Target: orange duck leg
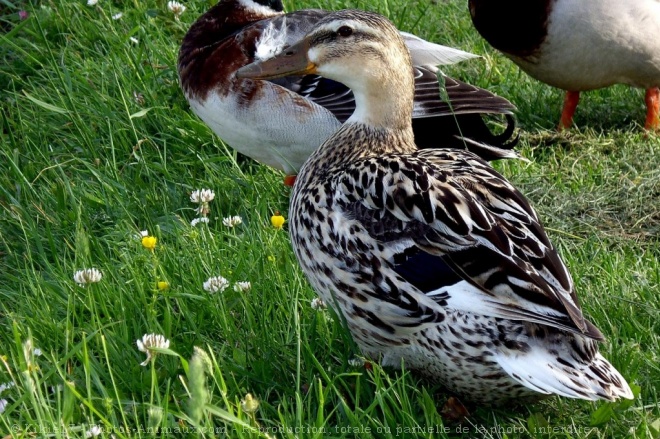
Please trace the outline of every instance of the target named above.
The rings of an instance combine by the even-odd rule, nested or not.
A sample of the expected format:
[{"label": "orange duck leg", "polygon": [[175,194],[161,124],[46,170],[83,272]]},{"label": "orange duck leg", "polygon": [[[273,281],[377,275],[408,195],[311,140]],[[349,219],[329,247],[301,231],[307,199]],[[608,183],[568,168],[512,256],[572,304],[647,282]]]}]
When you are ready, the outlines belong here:
[{"label": "orange duck leg", "polygon": [[565,129],[569,129],[572,125],[573,121],[573,116],[579,101],[579,91],[567,91],[565,96],[564,103],[560,120],[558,130],[561,131]]},{"label": "orange duck leg", "polygon": [[284,185],[288,186],[293,187],[295,182],[296,176],[297,175],[286,175],[284,178]]},{"label": "orange duck leg", "polygon": [[645,129],[656,131],[660,130],[660,88],[656,87],[654,88],[647,89],[645,97],[645,101],[647,108],[647,113],[645,125]]}]

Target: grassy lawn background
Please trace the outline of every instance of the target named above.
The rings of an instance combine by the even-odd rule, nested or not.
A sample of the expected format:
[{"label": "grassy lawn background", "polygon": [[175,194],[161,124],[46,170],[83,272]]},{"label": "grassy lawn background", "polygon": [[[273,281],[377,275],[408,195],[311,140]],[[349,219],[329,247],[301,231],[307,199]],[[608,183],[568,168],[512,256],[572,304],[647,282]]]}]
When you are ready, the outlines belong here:
[{"label": "grassy lawn background", "polygon": [[[445,71],[510,99],[518,108],[521,153],[532,163],[506,162],[497,165],[532,201],[571,270],[586,314],[609,339],[600,349],[640,393],[633,403],[609,404],[553,398],[535,405],[473,409],[471,418],[460,425],[445,422],[439,414],[447,396],[440,388],[406,372],[366,368],[353,361],[359,354],[331,311],[316,311],[309,305],[315,295],[297,266],[286,231],[273,228],[269,218],[277,209],[287,216],[289,189],[282,186],[280,174],[237,155],[191,113],[177,85],[176,62],[178,46],[188,26],[211,4],[205,1],[184,2],[188,9],[177,21],[162,1],[102,1],[91,7],[84,1],[0,1],[0,357],[0,383],[16,383],[0,393],[6,405],[0,417],[0,437],[85,437],[96,424],[106,437],[169,437],[177,429],[191,436],[275,437],[557,437],[658,437],[660,429],[659,389],[660,279],[660,139],[643,133],[643,92],[622,86],[585,94],[575,119],[578,128],[562,134],[554,132],[563,94],[527,77],[505,58],[491,50],[471,26],[466,0],[394,2],[329,0],[284,2],[288,9],[357,7],[386,13],[400,28],[428,39],[484,55]],[[135,342],[146,333],[164,334],[172,343],[145,368]],[[208,225],[189,225],[196,214],[189,193],[202,187],[215,190]],[[202,286],[209,277],[222,275],[231,282],[251,281],[251,291],[208,294]],[[102,281],[81,288],[73,280],[74,271],[94,266],[103,272]],[[142,247],[138,234],[144,229],[159,239],[153,253]],[[229,229],[221,219],[240,214],[244,223]],[[249,392],[261,403],[255,413],[242,401]],[[195,345],[207,352],[191,361]],[[19,20],[19,9],[28,10],[29,19]],[[170,288],[160,291],[156,282],[168,282]]]}]

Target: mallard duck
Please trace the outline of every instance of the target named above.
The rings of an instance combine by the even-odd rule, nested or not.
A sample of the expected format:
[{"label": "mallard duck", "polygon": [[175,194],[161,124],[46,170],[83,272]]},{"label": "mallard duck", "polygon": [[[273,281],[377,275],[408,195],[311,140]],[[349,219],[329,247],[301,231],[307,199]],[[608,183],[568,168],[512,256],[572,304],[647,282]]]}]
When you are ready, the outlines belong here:
[{"label": "mallard duck", "polygon": [[[320,10],[302,10],[284,15],[281,0],[222,0],[199,18],[192,26],[183,40],[179,55],[178,68],[181,87],[194,112],[221,138],[238,151],[254,159],[290,174],[295,174],[307,157],[351,115],[355,106],[352,94],[344,85],[315,75],[259,82],[237,79],[234,74],[237,69],[256,60],[267,58],[298,39],[328,12]],[[415,58],[416,92],[415,109],[413,113],[416,140],[419,147],[426,147],[440,139],[452,147],[472,149],[486,159],[515,157],[513,133],[514,123],[511,113],[514,108],[508,101],[489,92],[446,76],[442,76],[449,102],[441,99],[436,64],[448,64],[475,57],[469,53],[428,42],[410,34],[403,35]],[[507,119],[507,128],[499,135],[494,135],[481,118],[481,114],[503,114]]]},{"label": "mallard duck", "polygon": [[396,28],[382,15],[346,9],[323,17],[303,39],[272,59],[240,68],[237,76],[256,79],[295,74],[316,74],[346,84],[355,94],[356,109],[352,116],[310,156],[300,171],[291,195],[289,228],[294,251],[307,278],[326,304],[337,306],[363,353],[390,366],[406,366],[437,380],[465,399],[489,403],[553,394],[590,400],[634,397],[625,379],[597,350],[603,334],[582,314],[570,275],[526,198],[486,162],[470,151],[441,148],[417,150],[411,124],[414,90],[414,75],[409,52]]},{"label": "mallard duck", "polygon": [[650,130],[660,130],[660,14],[660,0],[469,0],[469,8],[475,28],[494,48],[502,52],[531,76],[550,85],[567,91],[559,125],[560,129],[569,128],[582,91],[592,90],[622,83],[646,89],[646,101],[647,113],[645,127]]}]

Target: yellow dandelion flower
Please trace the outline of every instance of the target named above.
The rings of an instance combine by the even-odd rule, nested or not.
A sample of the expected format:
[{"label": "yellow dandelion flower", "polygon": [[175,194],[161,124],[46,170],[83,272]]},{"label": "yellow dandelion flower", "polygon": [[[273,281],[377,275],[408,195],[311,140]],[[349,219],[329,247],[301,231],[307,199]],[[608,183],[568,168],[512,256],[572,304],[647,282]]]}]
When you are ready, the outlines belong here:
[{"label": "yellow dandelion flower", "polygon": [[271,217],[271,223],[274,228],[278,229],[282,229],[283,225],[285,222],[285,218],[281,215],[279,211],[276,211],[274,215],[272,216]]},{"label": "yellow dandelion flower", "polygon": [[165,281],[159,281],[158,280],[157,285],[158,290],[163,291],[169,289],[169,283]]},{"label": "yellow dandelion flower", "polygon": [[157,238],[153,236],[146,236],[142,238],[141,242],[144,248],[145,248],[152,251],[155,249],[157,242]]}]

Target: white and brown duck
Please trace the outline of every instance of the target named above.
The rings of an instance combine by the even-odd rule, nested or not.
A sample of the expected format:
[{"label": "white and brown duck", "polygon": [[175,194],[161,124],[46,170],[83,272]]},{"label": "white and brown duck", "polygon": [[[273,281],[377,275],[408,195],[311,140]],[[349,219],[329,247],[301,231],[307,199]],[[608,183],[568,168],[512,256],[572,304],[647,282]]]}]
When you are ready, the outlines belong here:
[{"label": "white and brown duck", "polygon": [[660,0],[469,0],[469,8],[475,28],[494,48],[502,52],[531,76],[550,85],[567,91],[559,125],[559,129],[571,127],[580,92],[602,88],[617,84],[625,84],[646,89],[645,101],[647,109],[645,127],[650,130],[660,130]]},{"label": "white and brown duck", "polygon": [[[249,157],[290,174],[295,174],[314,149],[339,128],[355,109],[353,94],[343,84],[314,75],[290,77],[269,81],[255,81],[235,78],[235,70],[252,62],[269,58],[300,38],[329,12],[321,10],[303,10],[284,14],[281,0],[222,0],[194,22],[183,41],[179,54],[178,67],[181,86],[194,112],[221,138],[230,146]],[[442,80],[448,99],[443,99],[436,65],[449,64],[476,56],[468,53],[428,42],[410,34],[402,34],[414,58],[416,81],[415,107],[413,117],[417,145],[421,148],[439,143],[472,150],[487,160],[518,156],[511,149],[516,143],[511,103],[485,90],[442,75]],[[505,115],[508,127],[499,134],[493,134],[482,118],[483,113]]]}]

